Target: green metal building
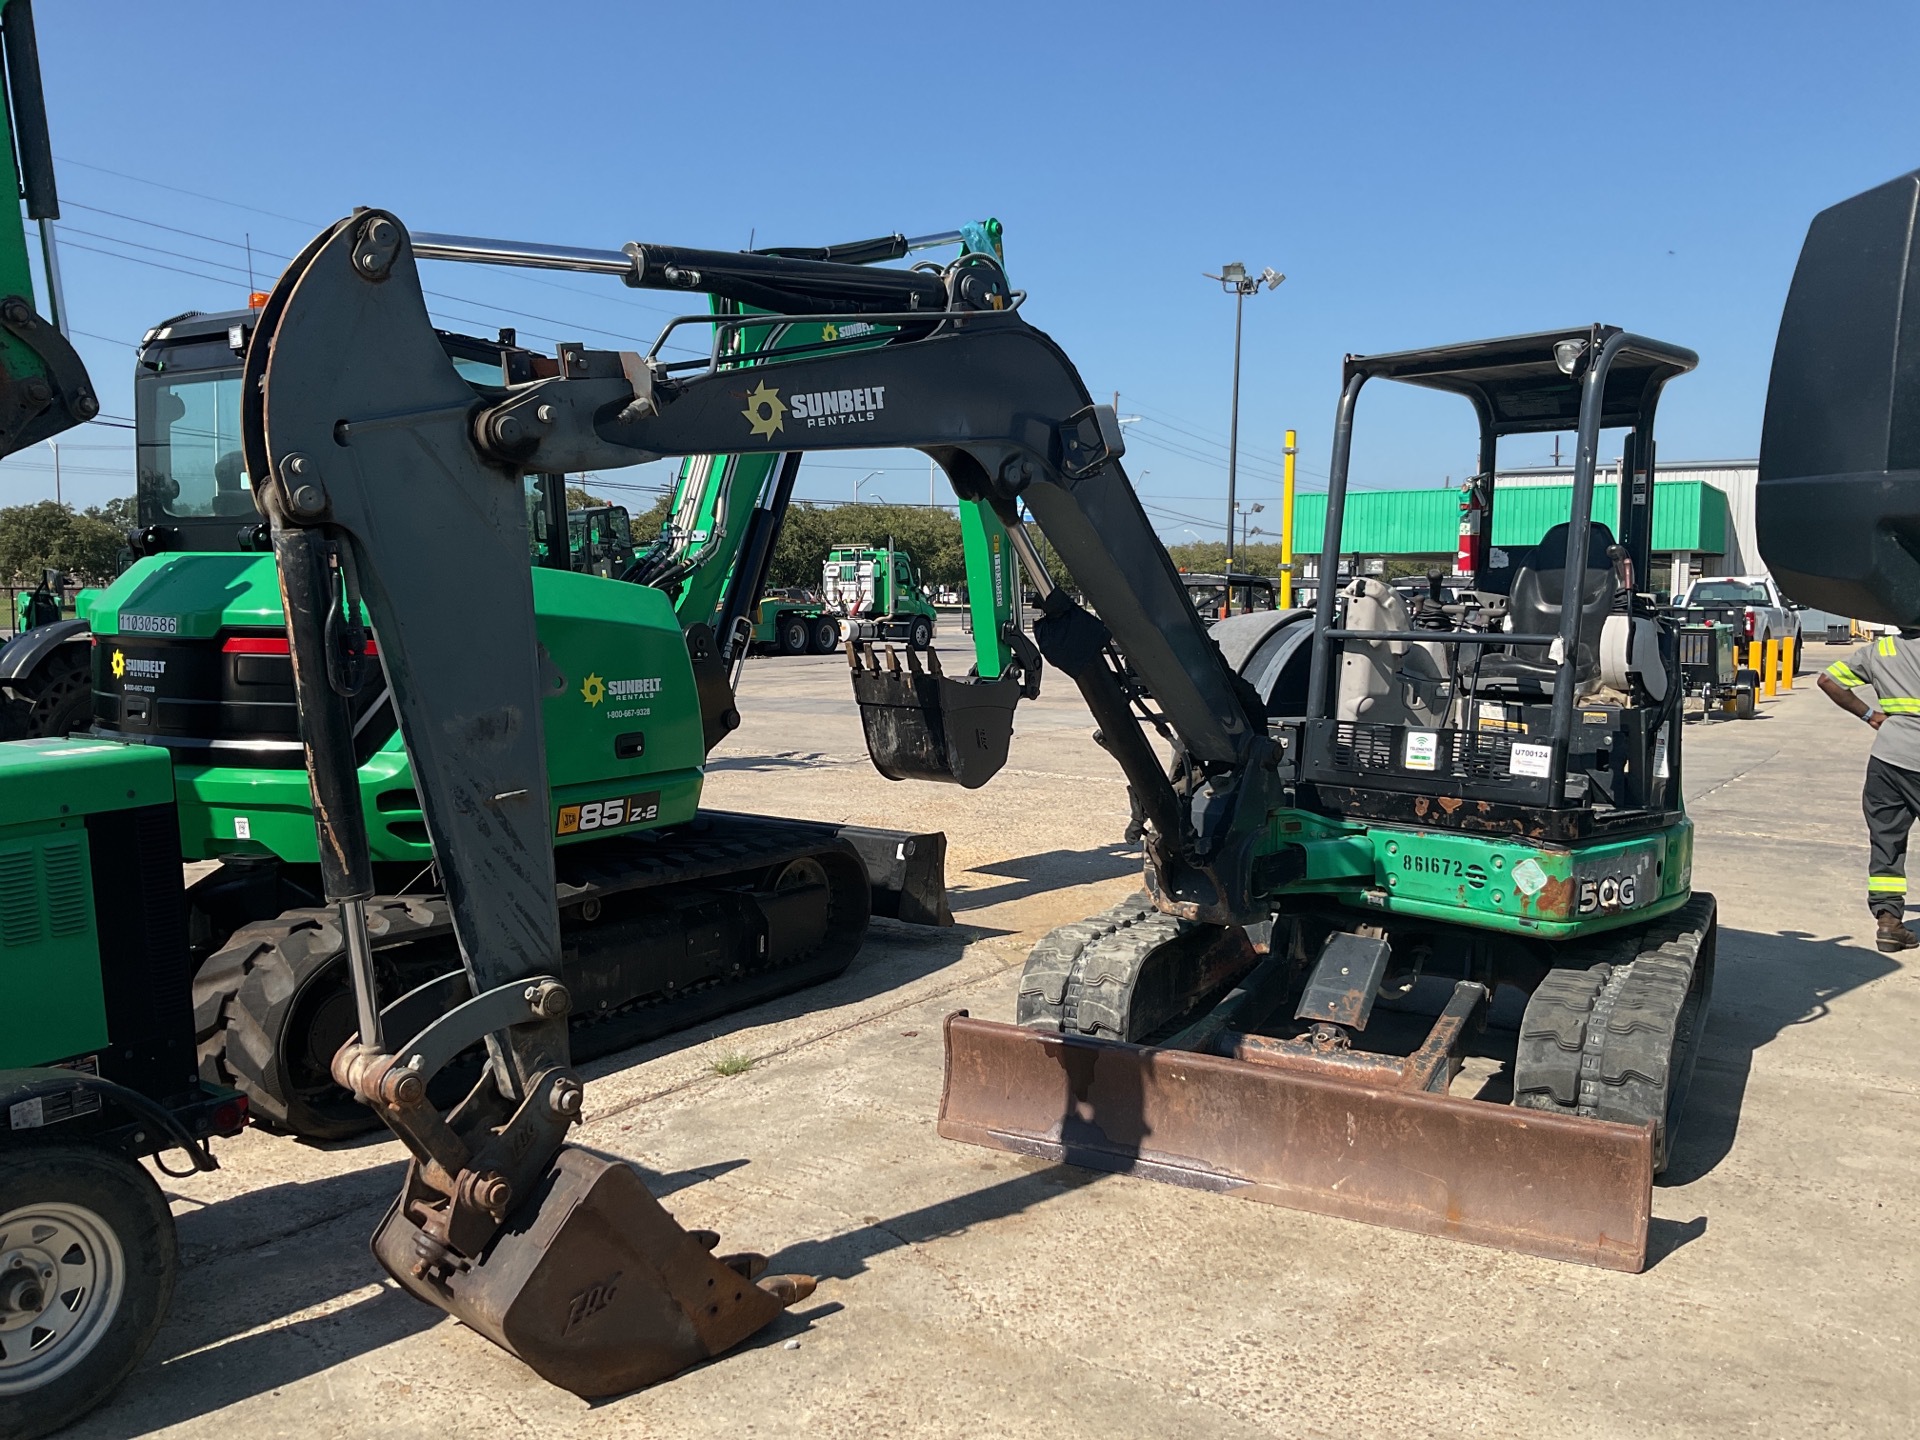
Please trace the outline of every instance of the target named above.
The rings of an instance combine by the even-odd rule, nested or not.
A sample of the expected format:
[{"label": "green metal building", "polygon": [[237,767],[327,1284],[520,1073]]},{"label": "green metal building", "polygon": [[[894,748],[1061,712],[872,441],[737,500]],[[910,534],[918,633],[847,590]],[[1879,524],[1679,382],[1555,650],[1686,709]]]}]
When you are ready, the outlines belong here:
[{"label": "green metal building", "polygon": [[[1451,563],[1457,549],[1459,510],[1457,487],[1348,492],[1342,552],[1358,560],[1361,573],[1379,573],[1389,561],[1429,561]],[[1654,588],[1667,591],[1703,574],[1727,573],[1739,567],[1740,548],[1726,491],[1703,480],[1665,479],[1656,484],[1652,542]],[[1572,484],[1503,474],[1497,482],[1492,542],[1497,547],[1519,550],[1535,544],[1549,527],[1566,520],[1571,505]],[[1301,492],[1295,499],[1293,549],[1303,582],[1314,580],[1323,535],[1325,495]],[[1593,518],[1611,526],[1617,517],[1618,489],[1615,483],[1596,484],[1592,509]]]}]

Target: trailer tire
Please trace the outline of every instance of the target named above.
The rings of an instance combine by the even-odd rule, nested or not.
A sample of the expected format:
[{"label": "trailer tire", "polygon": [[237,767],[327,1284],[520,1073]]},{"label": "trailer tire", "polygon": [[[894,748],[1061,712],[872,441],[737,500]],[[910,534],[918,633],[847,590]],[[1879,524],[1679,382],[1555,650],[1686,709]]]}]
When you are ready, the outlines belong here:
[{"label": "trailer tire", "polygon": [[1747,720],[1754,718],[1757,708],[1756,689],[1753,684],[1744,683],[1736,686],[1733,701],[1733,714],[1736,719]]},{"label": "trailer tire", "polygon": [[1681,910],[1648,925],[1603,935],[1577,948],[1569,958],[1589,960],[1588,968],[1563,967],[1551,970],[1529,1001],[1521,1026],[1514,1072],[1514,1105],[1654,1127],[1654,1175],[1666,1171],[1690,1086],[1711,995],[1717,948],[1716,904],[1712,896],[1698,892]]},{"label": "trailer tire", "polygon": [[813,621],[810,631],[810,649],[813,654],[831,654],[840,647],[840,626],[832,616],[821,615]]},{"label": "trailer tire", "polygon": [[912,621],[909,634],[909,644],[914,651],[926,652],[932,643],[933,631],[932,621],[921,615]]},{"label": "trailer tire", "polygon": [[[252,1115],[272,1128],[315,1141],[341,1140],[379,1126],[374,1114],[331,1079],[332,1054],[357,1027],[341,931],[332,908],[292,909],[273,919],[241,927],[199,969],[193,983],[194,1016],[201,1078],[245,1092]],[[397,943],[448,927],[445,901],[386,898],[367,902],[369,929],[377,946]]]},{"label": "trailer tire", "polygon": [[807,653],[810,639],[810,628],[806,617],[792,612],[783,612],[777,619],[775,631],[777,652],[783,655],[798,655]]},{"label": "trailer tire", "polygon": [[61,645],[28,677],[10,686],[16,699],[16,716],[23,738],[58,738],[91,728],[93,712],[92,679],[89,648],[84,645],[69,643]]},{"label": "trailer tire", "polygon": [[178,1277],[178,1241],[167,1202],[149,1173],[135,1160],[94,1145],[26,1144],[0,1154],[0,1255],[11,1254],[38,1268],[40,1276],[15,1283],[17,1287],[51,1283],[56,1293],[24,1296],[43,1301],[38,1313],[23,1316],[19,1307],[0,1327],[0,1434],[30,1440],[64,1427],[106,1399],[139,1363],[163,1321]]}]

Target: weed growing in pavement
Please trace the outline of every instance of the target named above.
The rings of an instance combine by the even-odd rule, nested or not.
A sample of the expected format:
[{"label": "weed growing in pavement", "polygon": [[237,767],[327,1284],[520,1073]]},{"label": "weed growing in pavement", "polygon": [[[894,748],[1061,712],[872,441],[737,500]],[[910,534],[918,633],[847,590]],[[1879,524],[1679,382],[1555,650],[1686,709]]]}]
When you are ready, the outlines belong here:
[{"label": "weed growing in pavement", "polygon": [[757,1062],[754,1057],[741,1052],[731,1052],[710,1063],[710,1067],[714,1074],[725,1076],[731,1076],[745,1073],[753,1068]]}]

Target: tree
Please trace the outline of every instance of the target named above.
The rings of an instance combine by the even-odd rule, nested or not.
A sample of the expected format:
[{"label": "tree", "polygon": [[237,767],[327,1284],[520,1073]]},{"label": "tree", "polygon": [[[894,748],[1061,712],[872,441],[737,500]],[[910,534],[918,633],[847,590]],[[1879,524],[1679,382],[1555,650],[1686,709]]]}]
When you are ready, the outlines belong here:
[{"label": "tree", "polygon": [[0,577],[8,583],[38,583],[45,568],[58,568],[83,581],[105,581],[117,574],[125,542],[124,529],[96,512],[78,513],[70,506],[50,500],[0,509]]},{"label": "tree", "polygon": [[86,517],[100,520],[123,532],[136,528],[138,524],[136,502],[133,497],[124,497],[111,500],[100,506],[88,507],[84,513]]},{"label": "tree", "polygon": [[789,509],[771,560],[768,583],[773,587],[818,586],[829,549],[840,543],[884,548],[889,542],[912,558],[924,582],[934,588],[965,583],[964,558],[958,517],[951,512],[930,507],[859,504],[828,507],[802,503]]},{"label": "tree", "polygon": [[588,491],[584,486],[569,484],[566,488],[566,504],[569,511],[608,505],[611,502]]}]

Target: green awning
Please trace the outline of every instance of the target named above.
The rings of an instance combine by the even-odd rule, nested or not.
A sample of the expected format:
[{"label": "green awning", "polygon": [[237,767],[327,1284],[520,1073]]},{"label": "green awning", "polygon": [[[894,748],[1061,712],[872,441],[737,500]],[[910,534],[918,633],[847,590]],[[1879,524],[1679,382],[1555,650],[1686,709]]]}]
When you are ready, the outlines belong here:
[{"label": "green awning", "polygon": [[[1369,556],[1453,554],[1457,547],[1459,515],[1457,488],[1436,488],[1419,490],[1349,492],[1341,552]],[[1655,552],[1685,551],[1711,555],[1725,554],[1730,520],[1726,494],[1701,480],[1656,483],[1652,547]],[[1569,518],[1572,485],[1505,485],[1496,489],[1493,543],[1502,547],[1523,548],[1535,544],[1549,528]],[[1320,552],[1326,500],[1323,492],[1296,495],[1294,549],[1298,556]],[[1594,518],[1613,527],[1618,512],[1617,485],[1596,484],[1592,509]]]}]

